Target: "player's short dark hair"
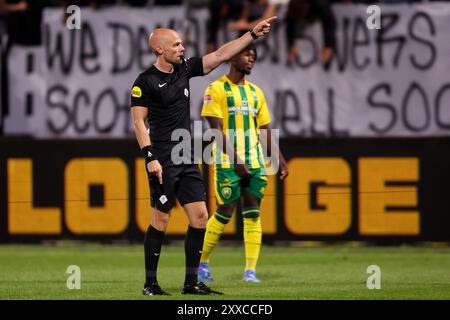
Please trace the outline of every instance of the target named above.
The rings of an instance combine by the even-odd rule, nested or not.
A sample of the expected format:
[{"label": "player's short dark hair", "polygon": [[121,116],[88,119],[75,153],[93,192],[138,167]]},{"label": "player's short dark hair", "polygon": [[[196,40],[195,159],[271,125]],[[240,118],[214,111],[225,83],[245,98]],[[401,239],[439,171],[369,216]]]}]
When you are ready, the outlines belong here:
[{"label": "player's short dark hair", "polygon": [[255,61],[257,58],[257,54],[256,45],[255,47],[254,43],[251,43],[243,49],[240,53],[247,51],[253,50],[255,54]]}]

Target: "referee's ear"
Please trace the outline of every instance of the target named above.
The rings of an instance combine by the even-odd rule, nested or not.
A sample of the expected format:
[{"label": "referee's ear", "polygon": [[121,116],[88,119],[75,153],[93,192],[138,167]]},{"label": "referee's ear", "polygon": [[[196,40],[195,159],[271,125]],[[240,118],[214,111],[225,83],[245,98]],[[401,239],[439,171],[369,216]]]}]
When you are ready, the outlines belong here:
[{"label": "referee's ear", "polygon": [[156,48],[151,51],[157,56],[159,56],[163,54],[163,50],[160,48]]}]

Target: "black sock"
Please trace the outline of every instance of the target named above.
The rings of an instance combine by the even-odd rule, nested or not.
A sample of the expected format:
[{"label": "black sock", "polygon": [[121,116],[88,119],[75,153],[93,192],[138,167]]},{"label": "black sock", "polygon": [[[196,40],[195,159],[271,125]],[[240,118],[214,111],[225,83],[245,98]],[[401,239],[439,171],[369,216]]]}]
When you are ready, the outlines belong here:
[{"label": "black sock", "polygon": [[145,287],[149,286],[158,281],[156,276],[157,272],[157,268],[160,255],[162,241],[165,235],[163,231],[159,231],[150,225],[146,233],[144,241],[145,263],[146,278]]},{"label": "black sock", "polygon": [[186,267],[185,284],[197,284],[197,274],[200,261],[203,244],[206,229],[202,229],[194,228],[189,225],[185,240],[185,249]]}]

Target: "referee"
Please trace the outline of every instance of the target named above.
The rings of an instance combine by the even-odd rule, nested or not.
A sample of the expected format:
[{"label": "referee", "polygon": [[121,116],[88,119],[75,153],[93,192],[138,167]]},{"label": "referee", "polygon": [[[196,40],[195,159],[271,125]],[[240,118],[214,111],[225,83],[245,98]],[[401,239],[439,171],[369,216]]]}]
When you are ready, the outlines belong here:
[{"label": "referee", "polygon": [[[172,132],[178,129],[190,130],[189,79],[196,76],[204,76],[242,50],[254,40],[270,32],[270,22],[278,17],[274,16],[260,22],[250,31],[238,38],[225,44],[217,50],[201,58],[195,57],[188,59],[184,57],[185,48],[179,35],[175,30],[163,28],[156,29],[149,35],[149,45],[156,57],[156,62],[148,69],[139,75],[133,85],[131,95],[131,110],[136,138],[144,155],[150,188],[152,212],[151,223],[146,233],[144,243],[146,277],[143,291],[143,295],[170,295],[159,286],[157,279],[157,269],[163,238],[168,225],[171,210],[177,198],[189,218],[189,224],[185,239],[185,279],[182,294],[209,295],[218,295],[223,293],[211,289],[197,279],[197,275],[208,217],[205,201],[206,197],[205,188],[197,166],[193,163],[176,165],[172,158],[172,149],[179,142],[170,140]],[[149,128],[144,124],[147,119]],[[191,150],[191,160],[193,155]]]}]

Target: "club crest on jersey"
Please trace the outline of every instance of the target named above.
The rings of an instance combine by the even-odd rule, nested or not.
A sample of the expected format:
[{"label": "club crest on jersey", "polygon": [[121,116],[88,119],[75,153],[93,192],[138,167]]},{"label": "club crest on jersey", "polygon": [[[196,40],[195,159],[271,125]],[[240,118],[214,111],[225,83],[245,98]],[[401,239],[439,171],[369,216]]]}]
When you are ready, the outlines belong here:
[{"label": "club crest on jersey", "polygon": [[224,187],[226,188],[222,188],[221,191],[222,194],[225,199],[229,199],[231,196],[231,194],[232,192],[230,187]]},{"label": "club crest on jersey", "polygon": [[138,86],[134,86],[131,93],[132,97],[139,98],[142,96],[142,92],[140,88]]}]

